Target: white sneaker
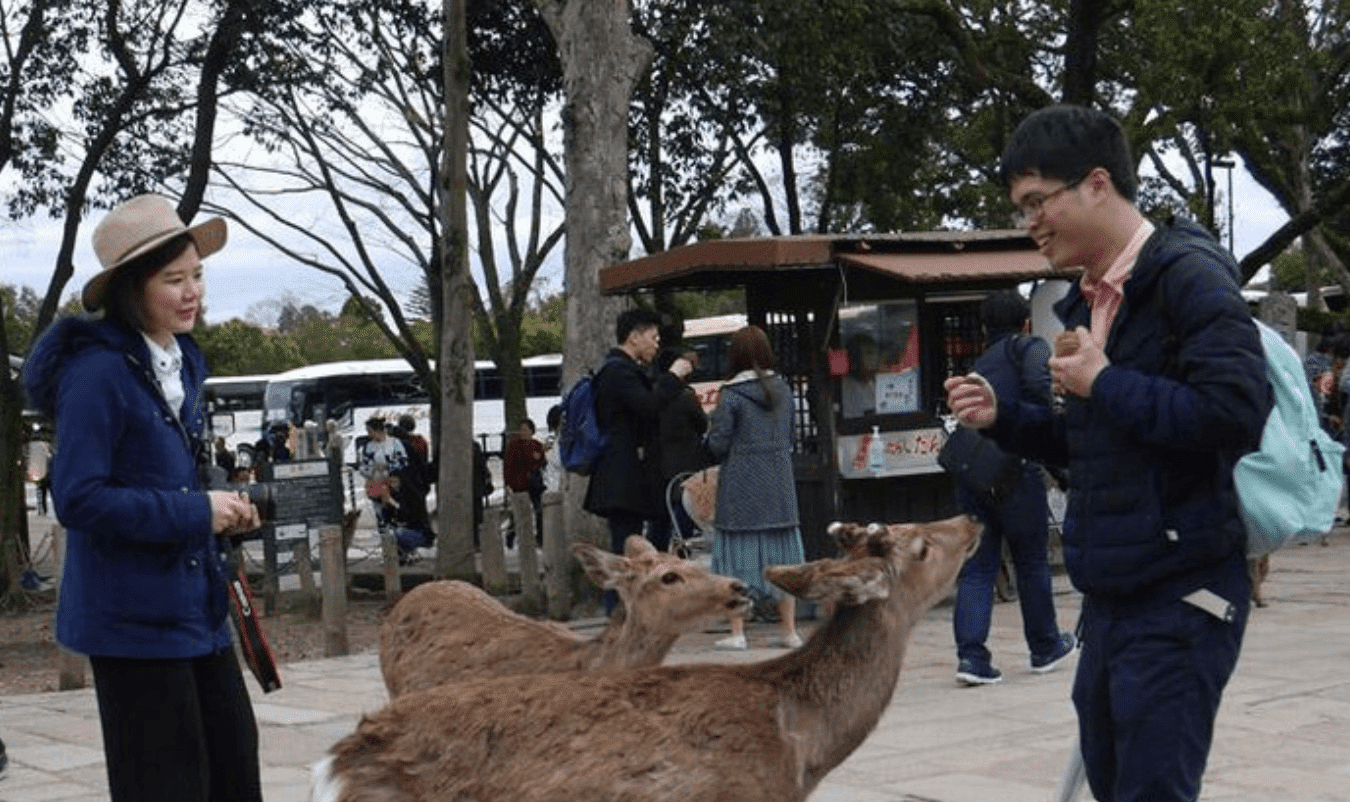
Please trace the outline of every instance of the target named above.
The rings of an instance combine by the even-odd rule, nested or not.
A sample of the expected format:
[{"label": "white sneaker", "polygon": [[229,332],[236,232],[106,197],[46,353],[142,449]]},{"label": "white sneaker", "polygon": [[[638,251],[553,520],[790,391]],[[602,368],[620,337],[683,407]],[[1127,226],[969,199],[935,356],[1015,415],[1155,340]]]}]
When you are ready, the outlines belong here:
[{"label": "white sneaker", "polygon": [[735,635],[719,640],[714,643],[715,648],[726,650],[746,650],[748,646],[747,638],[743,635]]},{"label": "white sneaker", "polygon": [[786,636],[781,636],[775,640],[773,645],[781,648],[794,649],[801,647],[803,645],[803,641],[799,634],[795,631]]}]

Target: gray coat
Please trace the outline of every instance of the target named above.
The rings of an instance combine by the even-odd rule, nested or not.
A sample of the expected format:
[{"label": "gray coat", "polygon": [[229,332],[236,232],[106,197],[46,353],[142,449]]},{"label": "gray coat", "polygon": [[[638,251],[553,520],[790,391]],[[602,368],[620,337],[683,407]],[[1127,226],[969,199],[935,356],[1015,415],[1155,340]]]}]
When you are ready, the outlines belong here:
[{"label": "gray coat", "polygon": [[714,524],[717,531],[739,531],[794,527],[799,523],[791,449],[792,397],[787,383],[778,375],[770,373],[767,382],[772,394],[772,404],[764,384],[752,374],[741,373],[722,386],[719,404],[710,415],[707,442],[709,452],[721,464]]}]

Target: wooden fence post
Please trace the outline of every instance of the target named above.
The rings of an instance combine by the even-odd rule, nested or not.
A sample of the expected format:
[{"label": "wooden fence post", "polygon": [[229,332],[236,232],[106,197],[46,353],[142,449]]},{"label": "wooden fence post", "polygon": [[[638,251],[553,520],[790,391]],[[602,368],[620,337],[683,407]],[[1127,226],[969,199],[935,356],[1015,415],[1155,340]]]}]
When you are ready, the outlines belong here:
[{"label": "wooden fence post", "polygon": [[510,590],[505,567],[505,557],[500,528],[501,518],[499,506],[489,504],[485,507],[480,532],[480,554],[483,585],[485,591],[494,596],[505,595]]},{"label": "wooden fence post", "polygon": [[542,609],[542,604],[537,545],[535,539],[535,519],[533,503],[527,492],[510,492],[510,498],[515,526],[521,593],[520,612],[529,615],[537,614]]},{"label": "wooden fence post", "polygon": [[302,595],[307,603],[314,599],[318,593],[313,573],[313,564],[309,542],[305,540],[296,542],[293,547],[293,558],[295,569],[298,575]]},{"label": "wooden fence post", "polygon": [[568,620],[571,614],[570,573],[574,565],[569,555],[567,534],[563,529],[562,493],[550,490],[543,494],[543,545],[548,616],[555,620]]},{"label": "wooden fence post", "polygon": [[[58,669],[58,690],[74,690],[86,687],[85,672],[86,657],[58,645],[57,665]],[[51,531],[56,568],[57,599],[60,599],[60,586],[63,579],[66,544],[66,531],[59,525],[54,525]]]},{"label": "wooden fence post", "polygon": [[399,565],[399,558],[397,542],[394,534],[388,531],[380,533],[380,538],[383,561],[382,571],[385,594],[389,605],[391,606],[398,601],[402,593],[402,582]]},{"label": "wooden fence post", "polygon": [[342,535],[340,526],[326,525],[320,529],[322,595],[322,617],[324,629],[325,651],[327,656],[345,656],[349,650],[346,627],[347,599],[347,582],[345,574],[345,553],[342,549]]}]

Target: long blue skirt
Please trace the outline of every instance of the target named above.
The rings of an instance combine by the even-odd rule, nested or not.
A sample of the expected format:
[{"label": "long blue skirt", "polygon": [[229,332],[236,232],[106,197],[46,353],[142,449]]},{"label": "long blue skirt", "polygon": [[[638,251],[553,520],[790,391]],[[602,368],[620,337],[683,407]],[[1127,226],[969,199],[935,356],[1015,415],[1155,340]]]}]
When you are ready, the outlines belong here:
[{"label": "long blue skirt", "polygon": [[798,565],[806,561],[799,526],[761,530],[714,531],[712,550],[712,571],[739,579],[758,592],[758,595],[772,597],[776,602],[786,594],[763,577],[763,568],[772,565]]}]

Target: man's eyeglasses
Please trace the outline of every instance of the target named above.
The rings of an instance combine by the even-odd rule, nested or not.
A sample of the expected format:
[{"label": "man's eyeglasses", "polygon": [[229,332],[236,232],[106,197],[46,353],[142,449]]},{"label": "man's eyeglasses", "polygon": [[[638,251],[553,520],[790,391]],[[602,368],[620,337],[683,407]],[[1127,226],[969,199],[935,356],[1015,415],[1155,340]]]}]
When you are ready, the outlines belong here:
[{"label": "man's eyeglasses", "polygon": [[1045,194],[1033,194],[1025,198],[1015,209],[1013,215],[1014,225],[1019,228],[1025,228],[1040,215],[1045,203],[1062,194],[1075,188],[1084,180],[1084,176]]}]

